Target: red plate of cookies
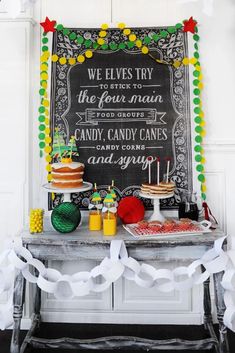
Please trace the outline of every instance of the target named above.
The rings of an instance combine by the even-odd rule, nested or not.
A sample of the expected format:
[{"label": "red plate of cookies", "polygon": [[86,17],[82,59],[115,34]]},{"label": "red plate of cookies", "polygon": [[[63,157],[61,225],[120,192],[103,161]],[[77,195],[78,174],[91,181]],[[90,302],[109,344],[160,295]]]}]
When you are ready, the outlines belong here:
[{"label": "red plate of cookies", "polygon": [[179,235],[189,235],[193,234],[197,235],[211,232],[210,228],[211,226],[211,222],[204,220],[200,222],[193,221],[187,218],[183,218],[179,220],[171,219],[167,219],[163,222],[157,221],[150,221],[144,220],[134,224],[122,225],[126,230],[136,238],[140,239],[141,238],[156,238],[163,237],[172,238]]}]

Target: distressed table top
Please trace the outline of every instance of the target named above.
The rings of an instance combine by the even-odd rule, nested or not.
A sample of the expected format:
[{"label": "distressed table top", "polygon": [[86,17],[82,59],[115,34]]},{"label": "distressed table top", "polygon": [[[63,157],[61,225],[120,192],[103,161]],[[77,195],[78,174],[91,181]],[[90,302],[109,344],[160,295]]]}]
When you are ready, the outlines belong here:
[{"label": "distressed table top", "polygon": [[213,247],[214,241],[224,235],[223,231],[217,230],[207,234],[195,235],[177,235],[173,238],[161,237],[153,239],[136,239],[130,234],[120,225],[116,236],[103,236],[102,231],[98,232],[88,230],[87,220],[83,220],[83,224],[75,232],[68,234],[62,234],[57,232],[51,227],[50,223],[47,219],[44,223],[44,233],[40,234],[30,234],[27,228],[21,234],[23,243],[31,252],[34,256],[40,259],[53,260],[60,260],[89,259],[100,260],[109,255],[110,244],[113,239],[120,239],[124,241],[128,251],[129,255],[139,260],[155,260],[155,259],[167,261],[173,260],[181,260],[185,261],[200,258],[208,249]]}]

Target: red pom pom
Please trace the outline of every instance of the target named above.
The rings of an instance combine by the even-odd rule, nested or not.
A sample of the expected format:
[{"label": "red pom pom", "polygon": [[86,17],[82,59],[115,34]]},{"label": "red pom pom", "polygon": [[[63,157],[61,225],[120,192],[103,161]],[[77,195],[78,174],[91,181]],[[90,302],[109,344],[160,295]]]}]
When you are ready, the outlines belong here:
[{"label": "red pom pom", "polygon": [[145,209],[142,201],[137,198],[133,196],[129,196],[122,199],[119,204],[118,207],[117,213],[120,218],[124,224],[136,223],[144,219]]}]

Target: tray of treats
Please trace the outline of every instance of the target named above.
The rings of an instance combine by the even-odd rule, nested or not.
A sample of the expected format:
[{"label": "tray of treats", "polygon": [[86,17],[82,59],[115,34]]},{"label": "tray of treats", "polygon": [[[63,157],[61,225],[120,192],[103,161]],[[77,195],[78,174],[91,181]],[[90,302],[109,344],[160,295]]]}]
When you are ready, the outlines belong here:
[{"label": "tray of treats", "polygon": [[179,220],[171,219],[167,219],[163,222],[157,221],[148,221],[144,220],[140,222],[134,224],[122,225],[126,230],[137,239],[150,238],[173,238],[176,236],[198,235],[211,232],[210,228],[211,222],[204,220],[200,222],[193,221],[187,218],[183,218]]}]

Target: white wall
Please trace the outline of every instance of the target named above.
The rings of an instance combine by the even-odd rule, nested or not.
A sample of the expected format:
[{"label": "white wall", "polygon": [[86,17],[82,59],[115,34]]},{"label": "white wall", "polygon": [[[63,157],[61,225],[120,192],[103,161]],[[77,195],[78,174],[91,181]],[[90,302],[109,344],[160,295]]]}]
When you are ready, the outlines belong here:
[{"label": "white wall", "polygon": [[[96,27],[105,22],[115,27],[118,22],[124,22],[129,26],[149,26],[172,25],[193,15],[199,23],[201,61],[204,77],[205,89],[203,94],[204,108],[207,124],[207,136],[205,140],[205,147],[207,163],[206,168],[208,191],[208,202],[213,212],[220,222],[222,228],[232,235],[235,233],[235,219],[234,215],[235,203],[235,185],[233,176],[235,172],[235,139],[234,135],[235,125],[233,104],[235,100],[235,68],[234,64],[235,50],[234,40],[235,32],[235,0],[214,0],[214,13],[211,18],[202,13],[202,0],[181,5],[177,0],[48,0],[38,1],[33,11],[23,12],[17,20],[10,20],[6,8],[6,0],[1,0],[0,5],[0,41],[1,45],[0,66],[0,125],[2,129],[0,145],[4,162],[1,166],[0,185],[0,215],[1,239],[17,232],[26,220],[29,207],[45,206],[46,195],[41,193],[40,184],[45,181],[38,155],[37,118],[39,79],[40,33],[39,23],[47,16],[67,26],[82,27]],[[186,297],[187,315],[185,320],[184,309],[176,313],[180,322],[199,322],[201,317],[195,298],[198,293],[194,291],[191,297]],[[95,313],[88,303],[87,309],[90,313],[90,321],[99,321],[102,315],[109,321],[108,305],[110,296],[102,298],[95,298],[100,308],[100,300],[107,301],[100,313]],[[49,298],[44,305],[46,319],[55,318],[62,315],[58,310],[58,306]],[[79,311],[80,305],[78,301],[68,304],[67,310],[71,311],[73,307]],[[163,314],[162,321],[171,321],[169,316]],[[123,311],[126,303],[119,303]],[[142,322],[138,315],[133,320]],[[177,301],[177,296],[173,295],[172,302]],[[66,322],[66,307],[63,314]],[[62,270],[68,269],[66,263]],[[73,320],[78,321],[76,313]],[[194,313],[198,314],[194,321]]]}]

